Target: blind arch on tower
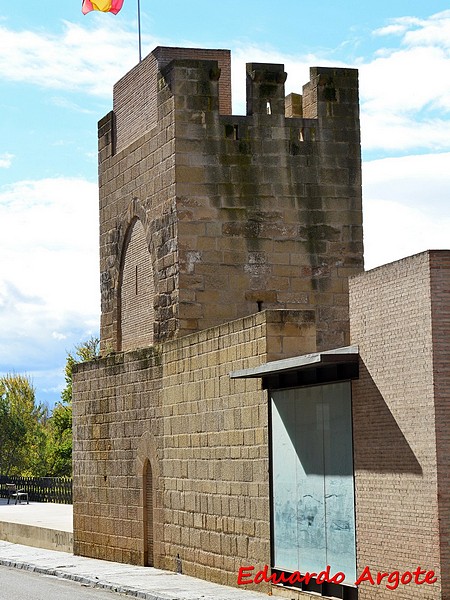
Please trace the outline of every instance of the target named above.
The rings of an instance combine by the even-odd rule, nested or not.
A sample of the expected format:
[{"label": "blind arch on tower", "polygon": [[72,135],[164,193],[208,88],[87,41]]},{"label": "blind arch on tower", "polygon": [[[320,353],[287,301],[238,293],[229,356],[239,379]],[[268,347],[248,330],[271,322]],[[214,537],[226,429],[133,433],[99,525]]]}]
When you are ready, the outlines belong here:
[{"label": "blind arch on tower", "polygon": [[134,218],[127,231],[121,263],[119,282],[119,330],[120,350],[125,351],[144,347],[154,344],[154,329],[155,313],[154,309],[155,287],[151,258],[146,239],[144,228],[140,219]]}]

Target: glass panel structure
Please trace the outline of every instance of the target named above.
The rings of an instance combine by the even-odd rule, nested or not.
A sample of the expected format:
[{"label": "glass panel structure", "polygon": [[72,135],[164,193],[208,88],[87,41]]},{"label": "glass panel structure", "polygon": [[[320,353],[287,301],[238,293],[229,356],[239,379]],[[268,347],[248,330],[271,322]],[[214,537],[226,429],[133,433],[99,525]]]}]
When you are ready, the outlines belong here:
[{"label": "glass panel structure", "polygon": [[271,391],[272,417],[272,459],[274,558],[274,567],[280,570],[320,573],[329,564],[331,574],[341,571],[346,575],[345,583],[352,585],[356,577],[353,458],[351,412],[351,382],[340,382],[335,384],[275,391]]}]

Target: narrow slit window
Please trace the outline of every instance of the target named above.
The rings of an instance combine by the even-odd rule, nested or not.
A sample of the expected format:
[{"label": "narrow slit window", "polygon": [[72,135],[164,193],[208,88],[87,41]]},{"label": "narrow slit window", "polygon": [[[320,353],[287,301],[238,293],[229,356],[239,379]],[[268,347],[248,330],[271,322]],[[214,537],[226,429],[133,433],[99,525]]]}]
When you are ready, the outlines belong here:
[{"label": "narrow slit window", "polygon": [[267,100],[266,103],[266,111],[268,115],[271,115],[272,113],[272,109],[270,100]]},{"label": "narrow slit window", "polygon": [[238,140],[239,138],[239,125],[237,124],[226,124],[225,127],[225,134],[226,138],[234,140]]}]

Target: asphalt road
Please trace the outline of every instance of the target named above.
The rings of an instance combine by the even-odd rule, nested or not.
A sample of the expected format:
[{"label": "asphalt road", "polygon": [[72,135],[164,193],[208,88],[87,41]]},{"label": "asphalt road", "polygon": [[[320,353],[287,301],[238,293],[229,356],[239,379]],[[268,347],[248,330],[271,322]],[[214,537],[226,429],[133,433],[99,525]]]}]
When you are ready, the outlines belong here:
[{"label": "asphalt road", "polygon": [[130,597],[117,593],[95,588],[71,581],[59,579],[55,577],[38,574],[18,569],[0,566],[0,600],[123,600]]}]

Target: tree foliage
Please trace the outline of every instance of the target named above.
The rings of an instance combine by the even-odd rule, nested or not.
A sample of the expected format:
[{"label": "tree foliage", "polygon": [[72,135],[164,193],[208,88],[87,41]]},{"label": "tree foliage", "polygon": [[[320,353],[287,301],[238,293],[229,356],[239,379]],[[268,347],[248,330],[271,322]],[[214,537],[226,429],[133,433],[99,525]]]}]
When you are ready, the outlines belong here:
[{"label": "tree foliage", "polygon": [[76,364],[94,359],[99,356],[99,339],[93,337],[76,347],[73,353],[68,352],[65,368],[65,377],[66,385],[61,394],[61,402],[56,404],[49,420],[47,448],[48,474],[52,476],[70,476],[72,473],[72,403],[73,369]]},{"label": "tree foliage", "polygon": [[0,473],[4,475],[26,475],[35,474],[39,476],[45,474],[46,466],[45,456],[46,438],[45,430],[47,419],[47,409],[42,405],[36,404],[35,391],[29,377],[23,375],[9,374],[0,378]]},{"label": "tree foliage", "polygon": [[72,472],[72,391],[73,369],[76,364],[99,357],[99,340],[94,337],[75,347],[74,351],[68,353],[65,368],[65,378],[66,384],[61,394],[61,401],[56,404],[49,416],[47,407],[36,403],[35,391],[29,377],[24,375],[9,374],[0,378],[0,474],[8,476],[70,476]]}]

